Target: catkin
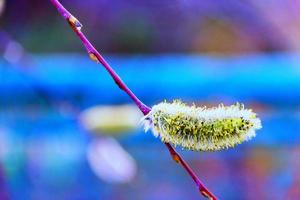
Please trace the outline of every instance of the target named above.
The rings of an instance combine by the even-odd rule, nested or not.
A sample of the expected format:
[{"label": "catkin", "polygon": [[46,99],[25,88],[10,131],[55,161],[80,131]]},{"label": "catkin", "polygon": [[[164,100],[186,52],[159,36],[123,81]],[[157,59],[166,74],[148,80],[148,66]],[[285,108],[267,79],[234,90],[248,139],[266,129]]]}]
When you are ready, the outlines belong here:
[{"label": "catkin", "polygon": [[208,108],[204,107],[188,106],[177,99],[171,103],[163,102],[154,106],[153,107],[150,113],[143,118],[143,122],[145,130],[151,129],[154,135],[160,138],[163,142],[167,142],[177,146],[177,145],[189,150],[202,151],[216,151],[229,148],[248,140],[255,136],[255,130],[262,128],[260,120],[252,110],[244,108],[243,104],[237,104],[229,106],[225,106],[221,103],[218,107]]}]

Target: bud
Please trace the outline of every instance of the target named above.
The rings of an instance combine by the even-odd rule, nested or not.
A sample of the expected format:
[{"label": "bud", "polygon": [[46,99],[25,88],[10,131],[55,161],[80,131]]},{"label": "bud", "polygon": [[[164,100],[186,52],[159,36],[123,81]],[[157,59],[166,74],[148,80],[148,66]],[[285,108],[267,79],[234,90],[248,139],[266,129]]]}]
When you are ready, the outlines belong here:
[{"label": "bud", "polygon": [[95,54],[93,52],[89,52],[89,56],[91,60],[97,63],[99,63],[99,61]]},{"label": "bud", "polygon": [[80,20],[77,20],[72,14],[68,19],[68,21],[71,26],[79,31],[80,31],[83,26],[82,25],[79,21]]}]

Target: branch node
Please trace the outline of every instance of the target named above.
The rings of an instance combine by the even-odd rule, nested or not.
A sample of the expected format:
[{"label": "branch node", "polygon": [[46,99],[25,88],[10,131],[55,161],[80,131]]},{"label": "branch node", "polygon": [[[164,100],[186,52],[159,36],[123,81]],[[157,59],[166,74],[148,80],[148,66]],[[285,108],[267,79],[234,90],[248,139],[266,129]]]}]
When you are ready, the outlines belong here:
[{"label": "branch node", "polygon": [[73,15],[69,15],[71,16],[68,18],[68,21],[70,25],[73,29],[77,29],[79,32],[83,26],[80,22],[80,21],[76,19]]},{"label": "branch node", "polygon": [[202,195],[210,200],[214,200],[215,198],[210,195],[204,190],[199,189],[201,190],[200,191]]},{"label": "branch node", "polygon": [[99,63],[99,61],[95,54],[92,52],[87,53],[89,54],[90,59],[96,62],[97,63]]},{"label": "branch node", "polygon": [[177,163],[180,163],[180,159],[178,155],[174,154],[172,156],[173,160]]}]

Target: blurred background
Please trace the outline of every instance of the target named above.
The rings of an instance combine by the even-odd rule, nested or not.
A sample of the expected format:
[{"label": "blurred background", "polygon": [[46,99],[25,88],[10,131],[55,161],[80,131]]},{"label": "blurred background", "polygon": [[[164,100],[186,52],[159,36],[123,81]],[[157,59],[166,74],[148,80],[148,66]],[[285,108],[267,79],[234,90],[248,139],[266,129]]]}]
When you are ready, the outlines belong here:
[{"label": "blurred background", "polygon": [[[140,99],[148,105],[153,105],[161,101],[179,98],[186,102],[212,106],[222,102],[227,105],[240,102],[257,112],[262,121],[263,129],[259,130],[255,139],[227,151],[217,152],[190,152],[178,149],[203,181],[220,199],[240,200],[269,199],[276,200],[287,199],[292,200],[300,199],[300,134],[300,0],[278,0],[272,1],[250,0],[240,1],[226,0],[216,1],[180,0],[149,1],[99,0],[61,1],[84,25],[83,31]],[[174,163],[163,144],[150,133],[144,133],[139,124],[140,112],[131,104],[131,100],[117,87],[104,69],[88,58],[80,42],[48,0],[0,0],[0,186],[0,199],[32,200],[75,200],[95,199],[106,200],[173,200],[202,199],[192,181],[183,169]]]}]

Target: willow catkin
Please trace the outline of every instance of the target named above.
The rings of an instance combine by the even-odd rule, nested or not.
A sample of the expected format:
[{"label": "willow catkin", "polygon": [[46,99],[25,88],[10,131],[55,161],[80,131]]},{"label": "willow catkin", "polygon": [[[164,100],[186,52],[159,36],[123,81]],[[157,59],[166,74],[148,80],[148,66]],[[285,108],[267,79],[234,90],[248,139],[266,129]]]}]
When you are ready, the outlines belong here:
[{"label": "willow catkin", "polygon": [[204,107],[188,106],[180,101],[177,100],[172,103],[163,102],[153,106],[152,110],[143,119],[142,118],[145,130],[151,129],[153,133],[156,137],[160,137],[162,141],[181,146],[185,149],[199,151],[215,151],[229,148],[248,140],[255,136],[255,130],[260,129],[261,127],[261,121],[251,109],[245,109],[242,103],[229,106],[225,106],[221,103],[218,107],[208,108]]}]

